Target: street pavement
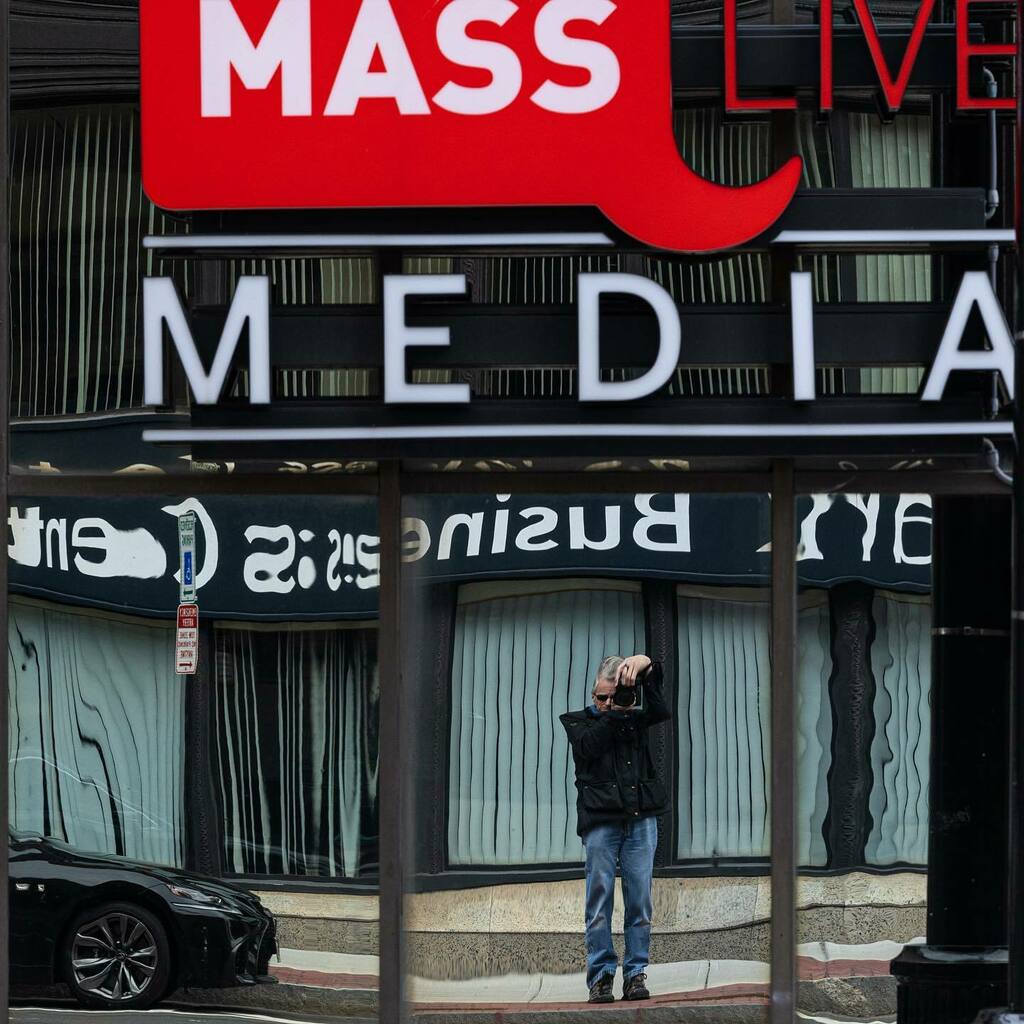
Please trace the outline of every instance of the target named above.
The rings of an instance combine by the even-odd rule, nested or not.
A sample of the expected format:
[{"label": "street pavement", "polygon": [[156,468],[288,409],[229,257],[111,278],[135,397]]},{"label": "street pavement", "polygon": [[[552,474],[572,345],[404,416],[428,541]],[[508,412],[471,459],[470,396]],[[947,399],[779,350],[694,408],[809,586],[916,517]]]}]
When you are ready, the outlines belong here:
[{"label": "street pavement", "polygon": [[78,1024],[302,1024],[306,1022],[321,1024],[330,1018],[266,1015],[226,1011],[218,1012],[166,1009],[154,1009],[147,1011],[123,1011],[109,1012],[80,1010],[67,1005],[41,1008],[37,1007],[13,1006],[10,1010],[10,1024],[62,1024],[66,1021]]}]

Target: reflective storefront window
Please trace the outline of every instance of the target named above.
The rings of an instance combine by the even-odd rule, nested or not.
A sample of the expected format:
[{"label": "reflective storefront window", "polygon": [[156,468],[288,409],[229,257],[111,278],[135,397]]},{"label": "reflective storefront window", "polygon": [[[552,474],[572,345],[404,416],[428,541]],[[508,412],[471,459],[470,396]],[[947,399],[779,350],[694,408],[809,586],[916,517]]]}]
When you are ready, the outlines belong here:
[{"label": "reflective storefront window", "polygon": [[[321,1014],[374,1018],[378,990],[379,738],[378,618],[379,560],[375,499],[368,497],[253,495],[13,498],[8,511],[9,592],[8,649],[12,904],[13,985],[40,984],[47,999],[68,997],[98,1009],[145,1007],[159,998],[196,1007],[227,1006],[248,1012],[287,1011],[298,999]],[[179,603],[179,535],[183,519],[195,516],[192,570],[198,608],[196,672],[177,675],[175,613]],[[139,947],[126,978],[103,950],[110,941]]]},{"label": "reflective storefront window", "polygon": [[[857,1015],[882,1020],[897,1014],[896,984],[889,967],[907,943],[923,942],[926,932],[931,713],[932,578],[931,567],[931,499],[926,495],[849,495],[831,502],[821,497],[800,500],[802,540],[798,565],[800,578],[798,732],[799,877],[797,887],[797,941],[800,1011],[836,1018]],[[848,517],[862,568],[847,560],[852,578],[837,580],[825,593],[808,586],[810,556],[828,561],[831,539],[822,535],[820,526],[835,515]],[[866,568],[879,560],[893,561],[887,578]],[[807,614],[811,603],[818,607],[817,617]]]},{"label": "reflective storefront window", "polygon": [[184,805],[184,686],[173,670],[173,631],[162,622],[83,610],[18,598],[11,602],[8,623],[10,821],[15,830],[60,840],[79,850],[113,854],[154,863],[183,866],[186,852]]},{"label": "reflective storefront window", "polygon": [[376,872],[377,765],[378,757],[377,725],[376,630],[373,624],[352,624],[344,628],[219,625],[215,629],[214,732],[216,739],[216,786],[223,819],[222,852],[226,871],[231,874],[361,878]]},{"label": "reflective storefront window", "polygon": [[[768,998],[771,898],[766,764],[770,754],[767,570],[767,500],[756,496],[660,494],[502,495],[409,496],[404,503],[403,690],[410,714],[408,774],[413,818],[407,857],[412,870],[406,902],[408,994],[415,1012],[552,1012],[585,1002],[597,981],[613,975],[616,998],[639,973],[659,1006],[689,1013],[714,1004],[743,1010],[745,1020],[764,1019]],[[636,718],[613,709],[607,722],[637,723],[644,742],[597,749],[579,730],[600,722],[605,700],[601,671],[609,655],[656,661],[658,684],[642,696]],[[605,839],[615,844],[607,879],[602,875]]]}]

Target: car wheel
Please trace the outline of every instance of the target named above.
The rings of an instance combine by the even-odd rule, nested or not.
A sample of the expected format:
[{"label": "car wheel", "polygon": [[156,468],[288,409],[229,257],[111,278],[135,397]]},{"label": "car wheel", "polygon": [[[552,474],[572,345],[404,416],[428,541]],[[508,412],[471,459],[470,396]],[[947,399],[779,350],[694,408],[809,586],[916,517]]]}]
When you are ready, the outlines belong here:
[{"label": "car wheel", "polygon": [[83,912],[72,922],[62,951],[64,975],[76,999],[88,1008],[124,1009],[148,1008],[165,994],[170,976],[170,950],[165,928],[154,914],[139,906],[128,903],[108,903]]}]

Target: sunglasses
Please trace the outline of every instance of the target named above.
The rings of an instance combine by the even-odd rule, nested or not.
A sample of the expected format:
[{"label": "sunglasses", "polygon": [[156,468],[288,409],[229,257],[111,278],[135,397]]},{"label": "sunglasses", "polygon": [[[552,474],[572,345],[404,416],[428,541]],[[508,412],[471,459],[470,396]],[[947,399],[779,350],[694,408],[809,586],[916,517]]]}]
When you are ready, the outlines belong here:
[{"label": "sunglasses", "polygon": [[598,694],[594,694],[593,696],[596,703],[605,703],[611,701],[613,698],[613,694],[602,695]]}]

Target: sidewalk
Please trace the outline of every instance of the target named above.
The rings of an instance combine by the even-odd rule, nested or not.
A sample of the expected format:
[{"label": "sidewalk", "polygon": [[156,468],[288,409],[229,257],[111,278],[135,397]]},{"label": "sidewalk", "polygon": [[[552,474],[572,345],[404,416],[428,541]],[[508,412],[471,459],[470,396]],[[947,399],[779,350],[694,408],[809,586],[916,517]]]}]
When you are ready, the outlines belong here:
[{"label": "sidewalk", "polygon": [[[652,999],[639,1005],[619,1002],[596,1008],[586,1003],[585,975],[522,975],[464,980],[409,979],[408,995],[415,1014],[438,1024],[447,1019],[468,1024],[502,1024],[510,1016],[521,1024],[540,1018],[547,1022],[572,1020],[580,1013],[602,1012],[636,1021],[638,1012],[653,1024],[668,1010],[676,1021],[687,1019],[690,1008],[701,1021],[755,1021],[761,1019],[769,998],[769,965],[752,961],[718,960],[652,965],[647,976]],[[360,1018],[375,1014],[379,964],[374,956],[283,949],[271,968],[280,985],[256,989],[200,994],[212,1003]],[[862,1020],[886,1017],[895,1003],[894,983],[889,974],[889,962],[903,948],[899,943],[883,942],[853,946],[823,943],[805,944],[798,949],[798,970],[801,981],[800,1009],[832,1020],[841,1010]],[[193,1005],[199,993],[180,994]],[[621,979],[616,980],[616,997],[621,996]]]}]

